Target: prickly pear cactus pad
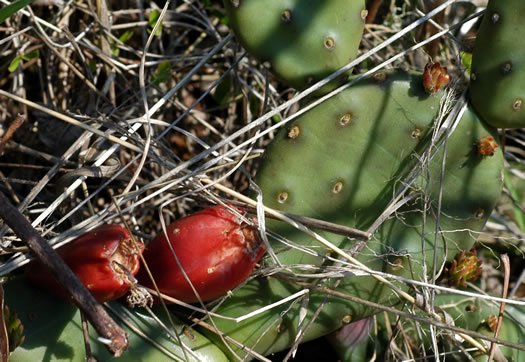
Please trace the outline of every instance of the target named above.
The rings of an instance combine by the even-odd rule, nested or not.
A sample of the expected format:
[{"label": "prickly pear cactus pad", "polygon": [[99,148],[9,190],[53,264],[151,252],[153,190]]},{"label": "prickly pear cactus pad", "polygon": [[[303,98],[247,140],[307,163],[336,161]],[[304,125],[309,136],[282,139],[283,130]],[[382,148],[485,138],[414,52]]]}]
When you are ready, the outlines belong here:
[{"label": "prickly pear cactus pad", "polygon": [[[498,148],[492,157],[480,156],[477,149],[479,139],[489,136],[497,138],[497,132],[482,121],[473,110],[467,109],[456,129],[447,142],[444,177],[441,182],[441,170],[444,148],[437,155],[415,183],[411,192],[425,192],[429,208],[425,220],[421,211],[423,206],[420,200],[412,204],[407,204],[397,211],[396,216],[383,223],[376,233],[376,238],[381,245],[379,254],[402,252],[408,252],[402,259],[410,258],[410,266],[400,273],[412,277],[422,275],[423,251],[421,247],[421,241],[425,235],[426,263],[431,268],[435,241],[437,241],[438,269],[446,261],[450,261],[463,250],[470,250],[473,246],[498,200],[503,186],[503,153]],[[443,190],[440,213],[437,208],[440,187]],[[439,231],[437,237],[435,232],[438,212],[439,212]],[[373,241],[366,245],[376,251]],[[399,260],[394,256],[394,260]]]},{"label": "prickly pear cactus pad", "polygon": [[[421,77],[404,73],[379,73],[373,78],[363,81],[306,113],[280,132],[265,153],[265,158],[258,171],[256,181],[263,192],[264,201],[267,206],[288,212],[324,219],[354,227],[365,229],[377,218],[392,197],[392,185],[412,163],[409,157],[418,147],[422,138],[427,136],[433,120],[439,109],[440,97],[426,95],[421,84]],[[292,251],[290,260],[286,254],[281,255],[281,262],[286,263],[298,262],[296,253]],[[315,262],[312,257],[299,262]],[[295,231],[291,232],[295,235],[289,240],[298,240]],[[334,243],[341,237],[330,238]]]},{"label": "prickly pear cactus pad", "polygon": [[[499,305],[491,301],[449,294],[436,295],[436,305],[443,307],[443,310],[454,320],[455,325],[466,329],[478,332],[486,336],[494,337],[495,320],[499,314]],[[525,310],[522,306],[506,305],[498,338],[502,340],[522,344],[525,340]],[[524,351],[501,345],[497,346],[496,356],[502,356],[509,361],[523,361],[525,357]],[[480,352],[474,352],[473,356],[477,362],[488,361],[488,355]],[[460,361],[464,360],[465,356],[461,354],[455,358]],[[456,349],[455,345],[449,349]]]},{"label": "prickly pear cactus pad", "polygon": [[[499,305],[493,301],[454,294],[445,293],[436,295],[434,301],[436,309],[442,314],[446,313],[447,319],[453,320],[455,326],[477,332],[490,337],[494,337],[494,330],[496,321],[499,314]],[[397,325],[396,329],[403,330],[405,335],[414,340],[419,340],[418,336],[423,336],[423,345],[430,346],[430,333],[428,325],[423,323],[418,323],[408,318],[397,323],[395,314],[388,313],[388,323],[383,313],[377,314],[378,334],[368,340],[377,347],[379,357],[389,348],[389,344],[395,344],[404,338],[400,333],[393,337],[391,333],[387,332],[386,323]],[[525,339],[525,311],[523,306],[507,305],[503,317],[500,333],[498,338],[502,340],[522,344]],[[463,353],[458,351],[457,340],[455,343],[445,333],[437,335],[442,351],[450,351],[446,361],[467,361],[468,357]],[[501,357],[493,360],[522,361],[525,357],[524,351],[498,344],[496,355]],[[488,355],[479,351],[469,352],[476,361],[488,361]],[[464,343],[464,347],[468,347],[468,343]],[[345,362],[350,360],[341,359]],[[473,289],[468,291],[475,292]]]},{"label": "prickly pear cactus pad", "polygon": [[492,126],[502,128],[519,128],[525,126],[525,60],[525,46],[523,14],[525,14],[525,2],[520,0],[512,0],[502,1],[490,0],[478,33],[472,58],[472,67],[470,91],[472,103],[483,119]]},{"label": "prickly pear cactus pad", "polygon": [[[442,91],[431,97],[424,91],[421,75],[396,72],[381,74],[357,84],[300,116],[277,135],[267,151],[256,178],[266,205],[283,211],[317,218],[367,230],[383,211],[409,171],[418,165],[429,144],[435,117],[438,112]],[[450,260],[462,250],[471,248],[496,203],[501,191],[503,158],[501,149],[496,149],[493,157],[480,157],[477,151],[477,140],[489,136],[498,139],[495,130],[485,125],[472,110],[466,110],[455,131],[446,141],[446,155],[442,146],[414,183],[410,193],[417,195],[381,225],[357,257],[372,269],[419,280],[423,279],[424,261],[430,272],[436,242],[438,269],[446,260]],[[221,331],[260,353],[267,354],[289,347],[294,343],[301,308],[299,303],[291,307],[287,303],[241,323],[214,319]],[[272,277],[255,279],[237,291],[218,308],[217,313],[236,317],[273,303],[301,290],[297,285]],[[293,268],[296,264],[330,265],[314,252],[329,254],[328,250],[287,224],[267,219],[267,228],[302,246],[314,251],[313,255],[284,245],[277,241],[271,241],[273,248],[282,264]],[[330,296],[322,312],[305,335],[303,341],[321,337],[346,323],[364,318],[374,313],[374,309]],[[393,305],[399,301],[393,291],[367,274],[341,278],[336,291],[386,305]],[[307,305],[307,320],[311,317],[327,295],[313,290]],[[351,241],[325,234],[333,242],[343,248],[351,248]],[[438,210],[438,201],[441,186],[445,190]],[[423,199],[427,200],[427,215],[423,215]],[[326,285],[334,288],[337,278],[333,278]],[[443,181],[440,174],[444,163],[445,169]]]},{"label": "prickly pear cactus pad", "polygon": [[[301,116],[278,135],[267,150],[264,161],[258,171],[256,181],[262,190],[265,204],[272,208],[331,221],[365,230],[376,220],[391,199],[401,180],[415,166],[429,144],[429,136],[439,109],[442,92],[430,97],[424,92],[420,75],[398,72],[394,73],[381,73],[375,77],[359,83]],[[497,140],[497,133],[478,119],[474,111],[468,110],[447,143],[446,173],[443,182],[444,193],[442,201],[441,236],[450,240],[449,244],[461,249],[448,256],[450,260],[463,249],[470,249],[476,237],[464,232],[451,232],[452,230],[468,228],[480,231],[501,193],[503,159],[501,149],[496,149],[493,157],[480,157],[477,152],[478,140],[489,135]],[[443,154],[443,147],[413,186],[413,192],[426,193],[430,205],[435,214],[427,219],[430,224],[435,215],[441,182],[440,178]],[[399,243],[406,239],[404,230],[421,227],[421,202],[403,207],[399,215],[401,219],[413,219],[414,225],[393,226],[389,233],[399,230],[398,239],[389,239],[386,244]],[[297,252],[282,255],[282,263],[297,263]],[[279,225],[270,221],[268,225]],[[276,226],[278,231],[285,227]],[[427,228],[426,233],[435,231]]]},{"label": "prickly pear cactus pad", "polygon": [[[75,306],[41,290],[33,288],[30,284],[21,278],[16,278],[4,284],[6,299],[11,305],[17,305],[17,314],[24,326],[25,341],[10,355],[10,360],[20,362],[47,361],[62,361],[79,362],[86,361],[83,330],[80,312]],[[180,334],[186,353],[182,346],[163,329],[159,327],[158,322],[143,308],[128,309],[117,301],[107,303],[113,316],[120,316],[126,320],[129,328],[125,329],[130,342],[130,348],[119,358],[124,361],[167,361],[176,360],[226,362],[227,358],[214,344],[191,328],[186,326],[173,315],[168,317],[165,311],[154,306],[153,311],[164,324],[169,325]],[[91,360],[100,361],[114,360],[105,347],[97,338],[96,332],[90,327]]]},{"label": "prickly pear cactus pad", "polygon": [[366,13],[364,0],[333,0],[329,1],[303,0],[224,0],[225,7],[230,20],[230,24],[241,44],[255,57],[262,61],[268,61],[276,75],[292,87],[303,89],[337,70],[355,58],[363,32]]}]

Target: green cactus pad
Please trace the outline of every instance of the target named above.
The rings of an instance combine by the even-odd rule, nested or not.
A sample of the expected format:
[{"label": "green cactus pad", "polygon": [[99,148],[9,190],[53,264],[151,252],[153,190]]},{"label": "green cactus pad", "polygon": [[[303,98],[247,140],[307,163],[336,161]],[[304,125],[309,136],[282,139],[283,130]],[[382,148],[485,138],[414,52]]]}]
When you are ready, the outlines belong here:
[{"label": "green cactus pad", "polygon": [[[397,72],[381,74],[361,82],[300,116],[277,135],[265,154],[265,158],[255,179],[262,191],[264,203],[270,207],[366,230],[383,211],[403,179],[418,163],[429,144],[435,117],[439,110],[441,92],[431,97],[425,93],[420,75]],[[480,138],[490,136],[497,139],[497,131],[485,125],[469,108],[446,143],[445,174],[441,181],[444,150],[443,146],[413,184],[411,192],[426,195],[428,211],[424,220],[422,197],[414,199],[381,225],[357,258],[373,269],[422,280],[423,260],[427,262],[427,270],[431,272],[435,241],[438,267],[462,250],[471,248],[501,193],[503,158],[501,149],[496,149],[493,157],[479,157],[476,144]],[[286,304],[240,323],[214,319],[221,331],[263,354],[272,353],[293,345],[299,318],[299,303],[286,312],[290,305]],[[301,290],[291,283],[270,277],[253,280],[237,291],[219,307],[218,313],[236,317],[275,302]],[[303,341],[320,337],[343,325],[347,319],[358,320],[374,313],[373,309],[330,296],[319,317],[306,334]],[[392,305],[400,301],[389,288],[367,275],[344,277],[336,289],[340,292],[385,305]],[[328,265],[325,259],[294,249],[272,240],[272,246],[282,264]],[[267,220],[267,228],[300,245],[321,253],[329,253],[314,240],[285,223]],[[307,319],[311,317],[325,296],[322,292],[311,291]],[[353,242],[325,233],[326,237],[340,247],[349,249]],[[441,215],[437,209],[441,183],[444,191],[441,202]],[[440,229],[436,235],[436,217],[439,213]],[[327,285],[334,286],[334,278]]]},{"label": "green cactus pad", "polygon": [[[499,317],[499,304],[488,300],[454,294],[436,294],[434,304],[437,311],[448,315],[448,320],[453,321],[454,326],[480,333],[487,336],[494,337],[494,332],[491,328],[491,319]],[[387,331],[385,318],[383,313],[377,315],[378,333],[377,338],[371,338],[368,342],[374,344],[376,352],[381,357],[391,343],[397,343],[407,337],[414,342],[420,342],[430,351],[431,341],[428,324],[420,323],[418,327],[412,319],[402,319],[395,329],[404,331],[404,335],[399,335],[392,341]],[[525,309],[521,306],[515,306],[506,304],[505,311],[498,339],[519,344],[525,340]],[[438,333],[438,340],[441,344],[441,352],[452,351],[458,351],[448,355],[447,360],[458,361],[467,361],[465,354],[459,351],[456,343],[452,343],[445,333]],[[499,345],[500,353],[509,361],[522,361],[525,357],[525,352],[505,346]],[[479,352],[470,352],[476,361],[488,361],[488,356]],[[396,318],[394,314],[388,313],[388,317],[391,324],[396,323]],[[464,348],[472,347],[468,342],[463,343]],[[476,293],[475,289],[468,291]],[[418,315],[424,316],[419,312]]]},{"label": "green cactus pad", "polygon": [[[18,317],[24,326],[25,341],[10,355],[10,360],[19,362],[48,361],[58,361],[81,362],[86,361],[86,356],[80,312],[75,306],[39,289],[32,287],[23,278],[15,278],[4,285],[6,303],[17,310]],[[122,327],[128,335],[129,347],[120,358],[123,361],[153,361],[183,360],[187,355],[190,361],[224,362],[228,361],[224,353],[207,339],[193,329],[186,326],[172,314],[171,319],[185,346],[191,349],[184,354],[182,347],[159,324],[155,319],[142,308],[129,309],[116,301],[107,303],[111,308],[111,315]],[[103,343],[99,343],[97,334],[90,325],[90,334],[89,338],[93,357],[98,361],[114,360]],[[159,306],[152,309],[164,325],[172,326],[166,312]],[[113,312],[125,318],[130,324],[131,328],[125,325]],[[158,345],[154,345],[134,330],[138,330]]]},{"label": "green cactus pad", "polygon": [[364,22],[366,15],[364,0],[334,0],[328,1],[302,0],[223,0],[232,27],[240,43],[255,57],[261,61],[268,61],[276,75],[292,87],[303,89],[334,72],[354,59],[357,52],[364,28]]},{"label": "green cactus pad", "polygon": [[525,39],[523,35],[525,28],[523,17],[525,13],[525,2],[521,0],[490,0],[480,28],[478,34],[472,58],[472,67],[470,91],[472,103],[483,119],[492,126],[502,128],[518,128],[525,127],[525,78]]},{"label": "green cactus pad", "polygon": [[[287,212],[308,216],[366,230],[384,210],[402,180],[417,164],[428,146],[435,117],[439,109],[441,92],[434,96],[427,95],[423,89],[420,75],[397,72],[378,76],[361,82],[302,115],[292,124],[277,135],[265,154],[265,158],[257,174],[256,181],[263,192],[264,202],[267,206]],[[440,222],[442,233],[440,237],[448,240],[449,247],[457,250],[449,250],[448,261],[462,250],[471,248],[476,238],[463,231],[451,232],[467,228],[480,232],[501,193],[503,157],[501,150],[497,148],[493,157],[480,157],[477,153],[477,140],[487,136],[498,138],[495,130],[487,126],[469,108],[447,143],[447,155],[443,184],[442,213]],[[388,247],[395,245],[405,248],[411,234],[414,240],[421,236],[421,201],[402,207],[398,214],[398,220],[408,222],[408,227],[394,218],[385,222],[375,238]],[[426,193],[429,207],[436,213],[443,155],[443,147],[413,185],[412,192]],[[269,221],[267,225],[295,242],[308,245],[312,239],[304,237],[294,229],[281,223]],[[301,262],[316,264],[317,257],[301,255],[295,250],[279,254],[283,265]],[[434,234],[433,215],[427,218],[426,233]],[[409,251],[422,253],[420,241]],[[331,241],[338,243],[342,238],[332,236]],[[276,242],[273,246],[278,250],[284,247]],[[377,246],[372,249],[377,252],[383,248]],[[433,242],[428,246],[433,250]]]}]

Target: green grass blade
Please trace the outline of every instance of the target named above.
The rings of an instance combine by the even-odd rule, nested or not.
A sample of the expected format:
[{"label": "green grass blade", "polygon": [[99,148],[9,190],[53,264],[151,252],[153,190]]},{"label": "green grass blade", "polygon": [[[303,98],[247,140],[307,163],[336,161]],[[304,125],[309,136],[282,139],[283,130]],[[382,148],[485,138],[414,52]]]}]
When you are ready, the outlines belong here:
[{"label": "green grass blade", "polygon": [[19,10],[33,2],[35,0],[20,0],[7,6],[1,9],[0,10],[0,23],[1,23],[9,17],[14,14]]}]

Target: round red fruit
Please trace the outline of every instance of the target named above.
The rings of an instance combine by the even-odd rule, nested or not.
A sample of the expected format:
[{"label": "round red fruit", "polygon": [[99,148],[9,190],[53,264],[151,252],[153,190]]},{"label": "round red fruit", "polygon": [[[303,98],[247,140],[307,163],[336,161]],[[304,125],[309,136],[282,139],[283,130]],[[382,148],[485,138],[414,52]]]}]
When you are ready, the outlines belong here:
[{"label": "round red fruit", "polygon": [[[180,219],[168,227],[166,236],[163,232],[147,245],[144,255],[145,260],[161,293],[185,302],[193,303],[199,301],[177,262],[176,256],[186,274],[203,301],[211,300],[223,295],[240,284],[248,278],[256,264],[265,252],[265,248],[257,234],[257,230],[243,222],[236,216],[225,208],[220,206],[214,206]],[[136,277],[142,285],[153,288],[153,284],[144,267]]]}]

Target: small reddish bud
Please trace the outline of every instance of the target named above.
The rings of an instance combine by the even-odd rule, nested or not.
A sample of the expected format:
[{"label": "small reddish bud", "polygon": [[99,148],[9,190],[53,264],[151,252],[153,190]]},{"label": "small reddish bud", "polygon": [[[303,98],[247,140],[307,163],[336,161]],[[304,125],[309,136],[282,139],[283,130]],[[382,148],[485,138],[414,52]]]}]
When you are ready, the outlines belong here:
[{"label": "small reddish bud", "polygon": [[477,144],[478,154],[480,156],[492,156],[494,155],[496,150],[499,146],[495,141],[493,137],[491,136],[487,136],[480,139]]},{"label": "small reddish bud", "polygon": [[474,250],[467,253],[463,251],[458,255],[456,259],[452,261],[451,267],[449,271],[449,284],[453,286],[458,286],[466,289],[466,282],[471,282],[476,281],[479,277],[481,273],[482,269],[482,261],[477,258],[477,254],[475,250]]},{"label": "small reddish bud", "polygon": [[441,67],[439,62],[435,63],[427,63],[424,70],[423,77],[423,84],[425,91],[429,94],[435,94],[439,90],[448,84],[450,80],[450,76],[447,72],[447,67]]},{"label": "small reddish bud", "polygon": [[[163,232],[149,243],[144,253],[144,258],[161,293],[185,302],[193,303],[198,301],[197,297],[181,270],[176,260],[176,255],[184,271],[203,301],[211,300],[223,295],[240,284],[248,278],[256,264],[265,252],[264,244],[257,235],[257,230],[243,222],[239,218],[222,206],[208,208],[199,212],[189,215],[176,221],[167,228],[167,238]],[[153,284],[144,267],[137,277],[140,283],[146,287],[153,288]]]},{"label": "small reddish bud", "polygon": [[[121,225],[109,224],[100,226],[70,242],[57,250],[58,253],[79,279],[100,303],[120,298],[128,292],[135,281],[131,279],[130,275],[134,275],[138,272],[140,265],[140,254],[145,247],[142,243],[136,242],[141,251],[137,251],[128,231]],[[40,287],[55,293],[64,299],[70,300],[68,293],[58,282],[51,273],[40,261],[35,260],[26,267],[27,278]]]}]

